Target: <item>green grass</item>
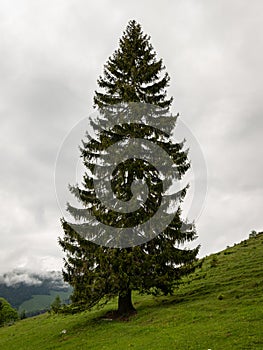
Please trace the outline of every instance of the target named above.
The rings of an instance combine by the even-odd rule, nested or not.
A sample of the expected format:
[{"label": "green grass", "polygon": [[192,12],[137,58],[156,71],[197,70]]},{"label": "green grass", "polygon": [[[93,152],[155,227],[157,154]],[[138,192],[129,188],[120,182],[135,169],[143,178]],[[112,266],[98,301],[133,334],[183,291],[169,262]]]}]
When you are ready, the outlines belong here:
[{"label": "green grass", "polygon": [[[173,297],[154,298],[150,296],[144,296],[134,295],[134,301],[138,314],[126,322],[104,320],[100,318],[105,312],[116,307],[115,303],[108,304],[104,309],[73,315],[44,315],[20,321],[13,326],[0,328],[0,350],[61,349],[123,350],[127,349],[146,350],[168,350],[172,349],[185,350],[210,350],[232,349],[249,350],[263,349],[262,321],[263,317],[263,234],[206,258],[202,268],[189,278],[190,284],[186,283],[182,285]],[[66,334],[60,333],[65,329]]]}]

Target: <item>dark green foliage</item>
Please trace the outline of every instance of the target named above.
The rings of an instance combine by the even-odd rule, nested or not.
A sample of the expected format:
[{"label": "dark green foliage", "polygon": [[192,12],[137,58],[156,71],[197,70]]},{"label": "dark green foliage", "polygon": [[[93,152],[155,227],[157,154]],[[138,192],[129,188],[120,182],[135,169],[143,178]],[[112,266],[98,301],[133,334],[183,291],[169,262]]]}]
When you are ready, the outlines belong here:
[{"label": "dark green foliage", "polygon": [[210,264],[211,267],[216,267],[218,264],[218,260],[217,256],[213,256],[213,257]]},{"label": "dark green foliage", "polygon": [[52,303],[50,309],[50,311],[54,313],[58,313],[60,310],[62,306],[60,297],[58,294]]},{"label": "dark green foliage", "polygon": [[19,318],[22,320],[26,318],[26,312],[27,311],[23,310],[19,313]]},{"label": "dark green foliage", "polygon": [[[106,302],[113,297],[119,296],[118,310],[120,314],[134,311],[131,301],[131,291],[136,290],[141,293],[158,294],[172,294],[181,277],[190,273],[195,269],[195,262],[199,247],[187,250],[180,247],[183,243],[196,239],[196,233],[193,225],[184,223],[181,218],[181,211],[179,207],[171,223],[157,236],[145,243],[127,248],[113,248],[97,245],[83,238],[78,232],[85,231],[89,224],[82,223],[72,224],[62,218],[62,225],[65,235],[58,242],[66,253],[65,265],[63,273],[65,281],[74,287],[72,298],[73,304],[77,307],[90,308],[97,304]],[[83,187],[75,186],[70,186],[70,190],[81,204],[82,208],[78,208],[68,205],[68,210],[75,220],[82,219],[87,219],[87,212],[92,213],[93,217],[109,226],[121,227],[128,227],[137,225],[155,214],[159,201],[163,194],[162,183],[155,172],[154,168],[146,162],[134,158],[120,164],[113,173],[112,187],[117,197],[125,202],[132,197],[131,188],[134,179],[144,179],[150,191],[147,200],[141,208],[137,215],[122,215],[118,212],[105,208],[98,199],[94,190],[93,177],[94,166],[101,152],[105,151],[109,146],[121,140],[129,140],[135,138],[145,139],[155,143],[166,151],[177,166],[179,178],[183,176],[190,166],[187,157],[187,152],[183,150],[184,143],[174,143],[168,135],[148,125],[125,122],[121,125],[116,125],[111,129],[102,131],[98,139],[91,139],[84,141],[81,150],[83,161],[88,170],[83,179]],[[142,34],[140,25],[131,20],[120,42],[120,47],[109,60],[104,68],[104,77],[99,77],[98,84],[104,92],[95,92],[94,104],[102,112],[110,106],[120,103],[136,102],[149,103],[162,108],[163,115],[167,112],[172,101],[166,97],[166,90],[169,80],[168,74],[160,75],[164,68],[161,60],[157,60],[147,35]],[[176,118],[163,118],[168,127],[171,131],[175,126]],[[181,192],[177,192],[177,201],[182,201],[186,193],[186,187]],[[94,122],[95,130],[98,125]],[[126,170],[128,175],[124,176]]]},{"label": "dark green foliage", "polygon": [[100,76],[98,80],[98,86],[104,90],[103,92],[95,92],[94,100],[95,106],[101,108],[105,106],[112,105],[124,102],[144,102],[150,104],[157,105],[164,108],[170,107],[173,98],[167,99],[166,94],[166,89],[170,79],[167,73],[162,76],[161,74],[165,67],[163,66],[162,59],[158,60],[152,46],[149,41],[151,38],[143,33],[140,25],[133,20],[129,22],[127,28],[119,42],[119,47],[109,59],[104,68],[104,77]]},{"label": "dark green foliage", "polygon": [[18,315],[17,311],[11,307],[11,306],[4,298],[0,298],[0,326],[1,326],[15,322],[19,318]]},{"label": "dark green foliage", "polygon": [[255,238],[257,236],[257,232],[254,230],[253,229],[249,235],[249,238]]}]

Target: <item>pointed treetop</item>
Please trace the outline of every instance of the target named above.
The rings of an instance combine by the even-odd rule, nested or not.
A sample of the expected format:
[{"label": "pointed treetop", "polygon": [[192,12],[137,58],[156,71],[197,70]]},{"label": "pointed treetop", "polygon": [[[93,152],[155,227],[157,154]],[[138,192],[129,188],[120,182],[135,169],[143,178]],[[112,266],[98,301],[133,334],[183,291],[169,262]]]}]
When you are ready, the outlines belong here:
[{"label": "pointed treetop", "polygon": [[134,20],[130,20],[119,42],[119,47],[108,60],[104,67],[104,76],[100,76],[98,80],[99,87],[105,91],[101,92],[95,91],[94,103],[95,107],[102,108],[106,106],[120,103],[137,102],[143,102],[159,106],[168,109],[172,102],[172,98],[167,98],[167,89],[170,78],[168,73],[161,74],[165,68],[161,59],[156,59],[156,54],[150,42],[150,36],[142,33],[141,25]]}]

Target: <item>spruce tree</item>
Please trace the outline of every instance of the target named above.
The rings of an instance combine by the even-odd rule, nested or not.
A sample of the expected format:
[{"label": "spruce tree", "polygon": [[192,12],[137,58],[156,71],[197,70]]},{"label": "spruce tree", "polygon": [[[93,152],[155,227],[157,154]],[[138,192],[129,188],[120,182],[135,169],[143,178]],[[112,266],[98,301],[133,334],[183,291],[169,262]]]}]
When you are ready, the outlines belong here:
[{"label": "spruce tree", "polygon": [[[124,228],[144,222],[146,217],[152,217],[160,205],[160,198],[164,195],[161,181],[155,168],[146,162],[135,157],[129,159],[118,166],[113,175],[112,186],[118,198],[125,202],[132,197],[131,185],[135,179],[144,179],[149,188],[148,200],[142,204],[140,210],[134,215],[127,214],[121,215],[119,211],[109,210],[99,201],[94,190],[94,165],[100,154],[106,151],[108,147],[117,142],[135,138],[145,139],[155,143],[169,154],[177,169],[177,175],[180,179],[190,166],[183,143],[174,143],[168,134],[146,122],[138,124],[128,121],[133,109],[138,112],[137,104],[153,105],[166,118],[161,119],[165,129],[172,131],[177,118],[166,115],[173,100],[167,97],[167,89],[170,79],[161,60],[157,58],[150,43],[150,37],[142,33],[141,25],[131,20],[120,40],[119,47],[109,59],[104,68],[104,75],[99,77],[98,84],[102,91],[95,91],[94,105],[104,117],[100,124],[107,123],[123,107],[126,117],[123,124],[115,126],[109,130],[102,129],[98,139],[90,138],[82,143],[81,154],[84,164],[88,170],[84,177],[82,186],[70,186],[71,191],[77,198],[84,208],[76,208],[68,204],[68,210],[75,220],[82,219],[87,222],[71,223],[62,218],[64,237],[58,240],[66,254],[65,265],[63,272],[64,279],[72,285],[74,289],[72,300],[74,304],[89,308],[101,302],[106,302],[113,297],[118,296],[118,314],[123,315],[135,311],[132,302],[132,291],[136,290],[141,293],[164,294],[172,294],[181,277],[193,271],[199,247],[192,249],[181,249],[179,245],[196,238],[194,225],[184,223],[181,217],[181,210],[179,206],[169,224],[160,233],[141,243],[118,247],[93,243],[86,231],[91,229],[90,223],[92,216],[109,227],[108,236],[112,227]],[[175,196],[179,202],[183,200],[187,188],[183,188]],[[93,123],[94,129],[98,128],[99,121]]]}]

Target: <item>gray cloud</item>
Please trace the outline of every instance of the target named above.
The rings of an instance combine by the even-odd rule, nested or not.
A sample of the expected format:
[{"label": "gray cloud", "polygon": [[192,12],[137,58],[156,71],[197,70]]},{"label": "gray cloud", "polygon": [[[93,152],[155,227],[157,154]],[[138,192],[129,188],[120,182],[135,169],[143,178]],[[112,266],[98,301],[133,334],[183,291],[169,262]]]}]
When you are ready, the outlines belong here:
[{"label": "gray cloud", "polygon": [[9,287],[11,286],[16,288],[19,284],[25,284],[29,286],[36,285],[42,285],[44,281],[49,281],[50,288],[52,285],[53,288],[60,289],[67,287],[63,280],[61,272],[55,271],[44,271],[37,273],[31,270],[16,269],[14,270],[0,275],[0,284],[3,284]]},{"label": "gray cloud", "polygon": [[118,45],[118,41],[129,19],[135,18],[141,23],[145,32],[151,35],[154,48],[163,59],[171,78],[169,92],[175,99],[173,110],[181,112],[181,117],[197,138],[204,153],[208,170],[208,194],[203,213],[196,223],[203,254],[218,250],[248,236],[251,229],[262,230],[262,172],[263,168],[261,131],[263,126],[262,111],[262,64],[263,58],[262,1],[233,0],[216,2],[203,1],[165,1],[161,4],[150,1],[139,2],[103,1],[91,4],[85,1],[59,0],[47,6],[46,1],[19,0],[2,0],[0,6],[0,29],[2,34],[0,40],[0,112],[1,130],[0,154],[1,170],[0,174],[1,212],[0,228],[1,238],[0,271],[6,271],[18,266],[34,267],[40,270],[62,266],[62,253],[57,244],[57,237],[62,234],[59,222],[61,214],[56,202],[53,181],[56,154],[66,134],[84,117],[92,113],[92,100],[98,76],[102,73],[103,65]]},{"label": "gray cloud", "polygon": [[19,273],[13,272],[12,273],[6,274],[2,276],[0,276],[0,283],[4,284],[9,287],[10,286],[14,286],[21,283],[24,283],[28,285],[41,285],[42,283],[43,282],[33,276],[31,276],[26,272]]}]

